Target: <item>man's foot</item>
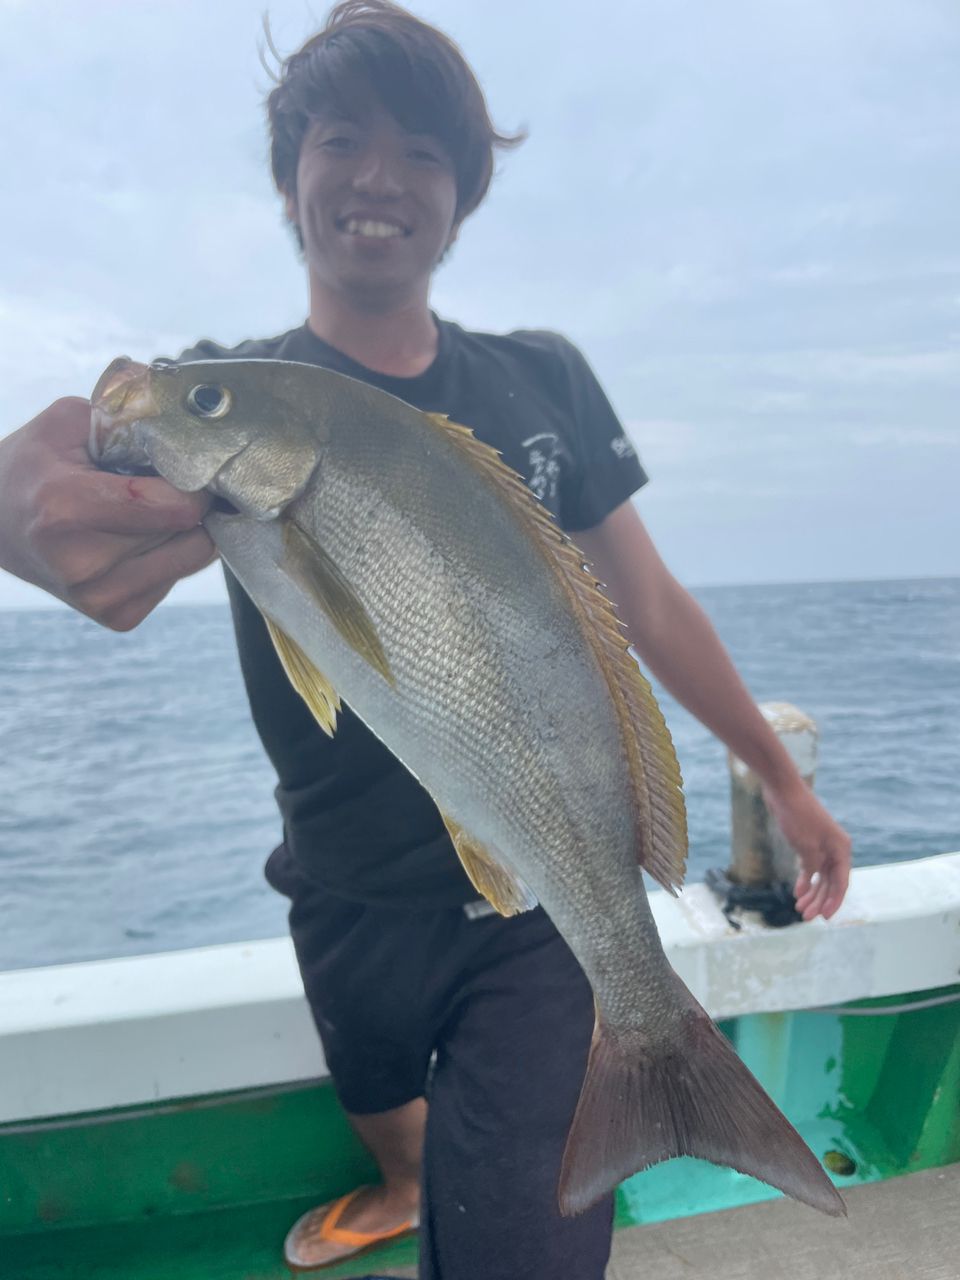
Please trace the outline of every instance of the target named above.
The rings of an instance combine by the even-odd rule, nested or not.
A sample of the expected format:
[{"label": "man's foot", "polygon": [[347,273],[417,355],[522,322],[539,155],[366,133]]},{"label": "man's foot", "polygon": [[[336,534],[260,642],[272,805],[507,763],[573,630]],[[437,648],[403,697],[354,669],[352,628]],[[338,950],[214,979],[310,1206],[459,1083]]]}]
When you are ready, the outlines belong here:
[{"label": "man's foot", "polygon": [[384,1242],[412,1234],[418,1227],[418,1199],[414,1191],[401,1192],[380,1185],[361,1187],[343,1197],[307,1212],[293,1226],[287,1236],[284,1247],[284,1260],[293,1270],[314,1270],[365,1252]]}]

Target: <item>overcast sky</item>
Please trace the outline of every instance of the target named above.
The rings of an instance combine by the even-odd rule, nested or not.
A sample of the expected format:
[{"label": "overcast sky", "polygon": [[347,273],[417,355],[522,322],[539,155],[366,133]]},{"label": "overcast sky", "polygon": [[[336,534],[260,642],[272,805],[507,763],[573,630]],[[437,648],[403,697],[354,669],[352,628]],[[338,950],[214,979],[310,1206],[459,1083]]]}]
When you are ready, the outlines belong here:
[{"label": "overcast sky", "polygon": [[[583,347],[630,431],[653,478],[638,506],[673,570],[688,584],[960,574],[960,2],[953,0],[608,0],[604,6],[557,0],[426,0],[414,9],[457,39],[478,72],[500,127],[527,126],[530,141],[503,161],[492,193],[438,277],[433,302],[440,313],[475,327],[503,330],[529,324],[563,330]],[[64,393],[85,395],[113,356],[171,354],[203,335],[228,343],[287,330],[305,318],[305,279],[269,181],[262,101],[269,82],[258,60],[262,0],[0,0],[0,436]],[[326,6],[275,0],[268,4],[275,42],[289,52],[320,24]],[[41,595],[0,574],[0,603],[43,603]],[[215,571],[178,590],[179,598],[222,598]]]}]

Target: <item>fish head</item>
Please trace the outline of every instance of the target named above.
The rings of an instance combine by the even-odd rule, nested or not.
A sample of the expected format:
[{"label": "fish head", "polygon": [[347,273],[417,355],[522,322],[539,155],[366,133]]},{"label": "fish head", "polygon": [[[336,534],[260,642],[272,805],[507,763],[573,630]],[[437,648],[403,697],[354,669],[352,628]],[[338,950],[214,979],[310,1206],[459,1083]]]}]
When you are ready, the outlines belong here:
[{"label": "fish head", "polygon": [[158,474],[183,492],[210,491],[242,514],[271,520],[303,492],[317,464],[325,437],[324,427],[301,393],[295,364],[266,360],[158,361],[146,366],[122,356],[111,363],[98,380],[91,399],[90,456],[100,468],[128,474]]}]

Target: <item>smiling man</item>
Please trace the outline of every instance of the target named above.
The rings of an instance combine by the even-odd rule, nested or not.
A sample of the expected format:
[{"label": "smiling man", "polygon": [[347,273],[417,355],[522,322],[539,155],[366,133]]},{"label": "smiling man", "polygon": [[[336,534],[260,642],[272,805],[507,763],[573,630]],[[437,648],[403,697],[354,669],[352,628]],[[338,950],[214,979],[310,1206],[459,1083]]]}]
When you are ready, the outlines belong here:
[{"label": "smiling man", "polygon": [[[284,840],[268,859],[267,878],[290,899],[290,925],[307,994],[338,1095],[383,1172],[383,1183],[314,1209],[292,1227],[285,1246],[289,1265],[309,1269],[421,1226],[421,1276],[436,1280],[601,1280],[610,1250],[612,1196],[575,1219],[558,1216],[557,1187],[561,1155],[582,1080],[594,1019],[589,983],[542,910],[503,920],[478,905],[430,797],[346,707],[332,741],[318,728],[281,670],[258,611],[227,574],[241,662],[254,720],[277,774]],[[268,103],[274,178],[301,247],[309,279],[310,316],[288,333],[227,349],[204,340],[184,358],[259,357],[311,362],[362,379],[428,411],[445,413],[497,448],[586,552],[617,603],[633,644],[661,681],[764,780],[768,799],[802,862],[798,904],[806,918],[834,914],[846,891],[851,843],[807,787],[750,699],[705,615],[663,565],[630,500],[647,478],[603,391],[577,348],[551,331],[476,334],[431,313],[432,275],[490,186],[494,149],[518,142],[495,131],[476,80],[455,46],[441,33],[388,3],[352,0],[335,8],[322,31],[286,61]],[[61,400],[0,445],[0,564],[115,629],[136,626],[179,578],[209,562],[213,548],[199,524],[206,504],[148,476],[133,482],[93,470],[85,453],[89,405]]]}]

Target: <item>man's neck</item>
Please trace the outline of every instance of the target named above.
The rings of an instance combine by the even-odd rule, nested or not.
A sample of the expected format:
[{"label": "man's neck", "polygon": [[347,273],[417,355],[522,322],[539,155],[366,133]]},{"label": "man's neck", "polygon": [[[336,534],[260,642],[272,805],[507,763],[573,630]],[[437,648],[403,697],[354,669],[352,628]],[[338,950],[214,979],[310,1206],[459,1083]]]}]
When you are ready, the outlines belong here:
[{"label": "man's neck", "polygon": [[425,295],[398,305],[381,309],[360,307],[311,283],[311,305],[307,324],[314,334],[356,362],[376,372],[399,377],[412,377],[423,373],[436,357],[439,335]]}]

